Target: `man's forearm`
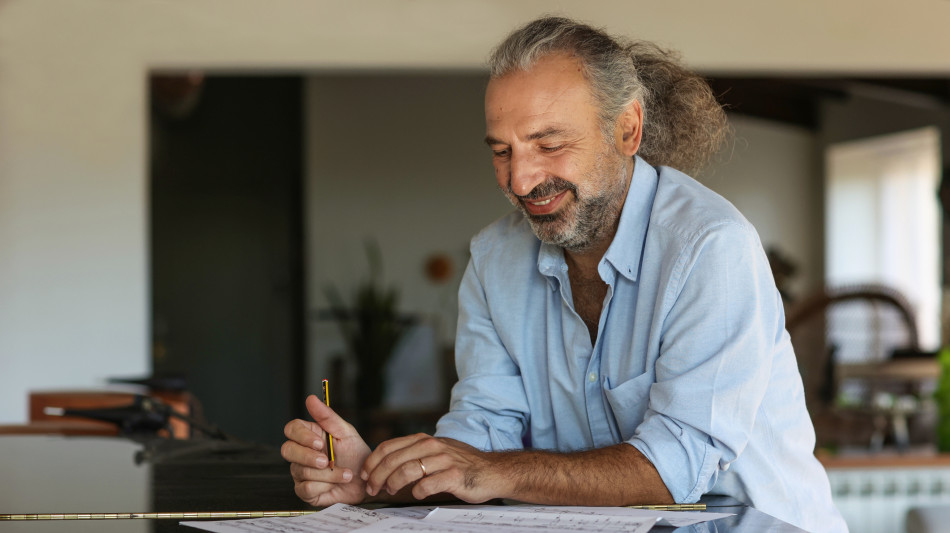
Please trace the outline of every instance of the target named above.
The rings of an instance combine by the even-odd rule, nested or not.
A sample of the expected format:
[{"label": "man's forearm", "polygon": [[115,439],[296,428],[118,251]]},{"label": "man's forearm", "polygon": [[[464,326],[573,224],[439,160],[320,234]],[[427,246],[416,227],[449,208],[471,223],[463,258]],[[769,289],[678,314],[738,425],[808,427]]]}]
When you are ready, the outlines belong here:
[{"label": "man's forearm", "polygon": [[477,474],[471,482],[497,484],[500,497],[538,504],[604,506],[673,503],[673,498],[652,463],[632,445],[623,443],[605,448],[571,453],[535,451],[490,452],[492,466],[487,479],[478,479],[482,476]]},{"label": "man's forearm", "polygon": [[470,503],[479,503],[498,498],[507,498],[529,503],[561,505],[611,506],[660,503],[673,503],[673,499],[653,465],[632,445],[624,443],[600,449],[567,453],[543,451],[518,451],[486,452],[454,439],[418,434],[385,441],[365,461],[360,477],[366,484],[368,498],[389,501],[401,501],[408,496],[417,500],[448,494]]}]

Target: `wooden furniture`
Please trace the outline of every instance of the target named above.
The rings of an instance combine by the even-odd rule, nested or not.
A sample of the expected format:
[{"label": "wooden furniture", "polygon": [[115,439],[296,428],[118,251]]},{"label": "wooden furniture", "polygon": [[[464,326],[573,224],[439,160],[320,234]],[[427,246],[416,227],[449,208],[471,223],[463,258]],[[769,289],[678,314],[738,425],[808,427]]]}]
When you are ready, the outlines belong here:
[{"label": "wooden furniture", "polygon": [[787,312],[786,326],[797,356],[805,390],[806,402],[814,423],[819,447],[860,446],[881,449],[886,440],[904,448],[933,440],[933,406],[929,403],[930,392],[939,374],[939,367],[933,355],[920,353],[917,327],[912,307],[898,291],[885,286],[868,284],[827,288],[793,305]]},{"label": "wooden furniture", "polygon": [[[185,416],[192,416],[195,402],[190,393],[177,391],[142,391],[132,392],[126,391],[53,390],[31,392],[29,400],[29,424],[0,426],[0,434],[114,435],[119,434],[119,428],[113,423],[72,416],[56,416],[45,413],[46,408],[53,407],[68,409],[97,409],[127,406],[133,403],[137,394],[143,394],[159,401]],[[177,418],[170,418],[172,437],[179,439],[188,439],[191,434],[189,423]],[[164,430],[161,435],[168,436]]]}]

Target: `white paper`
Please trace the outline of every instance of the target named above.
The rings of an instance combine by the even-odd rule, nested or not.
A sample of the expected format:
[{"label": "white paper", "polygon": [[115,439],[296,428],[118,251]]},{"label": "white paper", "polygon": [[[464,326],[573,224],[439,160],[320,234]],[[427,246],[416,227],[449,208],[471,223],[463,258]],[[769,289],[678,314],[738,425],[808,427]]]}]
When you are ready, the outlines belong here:
[{"label": "white paper", "polygon": [[569,511],[551,512],[536,512],[525,510],[514,511],[508,508],[503,509],[479,509],[437,508],[425,518],[424,522],[439,522],[455,524],[478,525],[482,530],[509,531],[519,529],[573,532],[578,531],[595,531],[611,533],[620,533],[624,532],[643,533],[649,531],[658,521],[657,515],[647,516],[596,514],[588,514]]},{"label": "white paper", "polygon": [[399,507],[387,507],[375,509],[375,512],[386,517],[394,517],[416,519],[422,520],[431,512],[437,508],[436,506],[401,506]]},{"label": "white paper", "polygon": [[[665,511],[641,509],[635,509],[627,507],[600,507],[514,505],[503,507],[505,511],[540,513],[559,513],[566,512],[595,515],[632,516],[650,517],[648,516],[661,517],[657,525],[665,526],[680,527],[730,516],[734,513],[717,513],[705,511]],[[451,508],[468,509],[500,509],[496,506],[460,506]]]},{"label": "white paper", "polygon": [[388,518],[376,512],[349,505],[336,504],[319,512],[295,517],[258,518],[254,519],[211,521],[184,521],[179,524],[218,533],[339,533],[352,531]]},{"label": "white paper", "polygon": [[427,506],[389,507],[372,511],[349,505],[337,504],[319,512],[297,517],[265,518],[236,520],[180,522],[183,525],[220,533],[329,533],[358,531],[362,533],[378,533],[395,531],[465,533],[537,533],[541,530],[560,532],[567,531],[622,531],[647,532],[654,524],[680,527],[729,516],[731,513],[660,511],[614,507],[546,506],[525,505],[500,506],[455,506],[441,507]]},{"label": "white paper", "polygon": [[[485,526],[474,524],[456,524],[408,518],[394,517],[365,527],[359,530],[359,533],[386,533],[401,532],[424,533],[486,533]],[[506,529],[505,533],[540,533],[535,529],[525,529]]]},{"label": "white paper", "polygon": [[[391,518],[360,529],[358,533],[388,533],[401,532],[424,533],[535,533],[547,532],[564,533],[599,531],[641,533],[646,533],[655,522],[655,518],[631,526],[632,521],[628,518],[622,526],[606,529],[597,529],[599,525],[591,523],[598,517],[583,516],[588,519],[588,523],[572,523],[562,522],[558,526],[558,520],[564,520],[563,515],[559,518],[551,514],[547,521],[526,521],[526,513],[517,513],[521,516],[512,524],[505,523],[506,518],[495,522],[477,521],[473,522],[466,518],[455,521],[446,521],[425,519]],[[611,517],[599,517],[608,520],[626,520],[622,518]],[[437,509],[431,516],[437,516],[442,509]]]}]

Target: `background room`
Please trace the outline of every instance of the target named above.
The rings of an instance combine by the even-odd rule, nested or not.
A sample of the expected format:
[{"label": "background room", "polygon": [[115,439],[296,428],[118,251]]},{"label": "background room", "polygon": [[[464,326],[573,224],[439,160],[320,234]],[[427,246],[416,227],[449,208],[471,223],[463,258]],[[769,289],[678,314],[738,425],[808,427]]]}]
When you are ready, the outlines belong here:
[{"label": "background room", "polygon": [[[26,423],[30,391],[106,388],[108,378],[183,371],[207,418],[237,436],[277,444],[285,420],[302,414],[302,398],[331,376],[341,409],[359,410],[369,387],[339,326],[352,322],[329,297],[335,287],[350,313],[354,291],[375,279],[379,295],[394,289],[398,297],[390,325],[411,333],[393,343],[387,396],[364,416],[386,432],[430,428],[451,383],[451,346],[456,316],[454,286],[466,264],[468,238],[510,209],[493,181],[482,116],[483,62],[491,46],[518,23],[552,10],[680,50],[687,63],[705,74],[728,107],[736,138],[698,179],[731,200],[756,226],[780,273],[790,312],[827,286],[879,283],[899,291],[913,313],[920,352],[934,352],[944,343],[940,185],[950,128],[950,37],[943,29],[950,5],[942,0],[915,0],[902,9],[866,2],[776,6],[741,0],[711,6],[643,5],[608,2],[463,2],[363,0],[348,4],[291,0],[277,7],[247,0],[121,3],[101,0],[67,3],[0,0],[0,424]],[[867,394],[866,373],[829,379],[825,329],[815,350],[800,349],[803,375],[820,403],[829,383],[844,385],[830,402]],[[908,445],[934,448],[936,361],[912,376],[918,401],[909,416]],[[853,162],[905,149],[920,177],[902,208],[896,208],[895,172],[870,172]],[[818,429],[828,449],[872,449],[875,416],[851,417],[847,435]],[[859,520],[872,499],[860,497],[863,479],[839,485],[839,502],[858,501],[848,520]],[[892,407],[880,436],[884,451],[897,450]],[[908,341],[903,337],[885,342],[871,359],[885,358]],[[192,85],[183,93],[162,93],[162,79]],[[881,501],[896,502],[898,489],[881,489]],[[950,501],[950,493],[937,491],[929,501]],[[917,223],[894,230],[893,219]],[[821,313],[816,328],[836,319]],[[836,207],[842,197],[849,217]]]},{"label": "background room", "polygon": [[[481,98],[486,80],[482,73],[323,73],[230,75],[194,72],[153,74],[151,88],[152,288],[154,369],[187,373],[211,418],[262,442],[278,437],[273,423],[293,415],[301,391],[318,391],[321,378],[337,376],[338,408],[355,409],[362,400],[358,361],[340,331],[351,319],[334,315],[333,305],[352,306],[355,291],[371,281],[381,290],[396,290],[395,311],[404,335],[394,347],[381,407],[388,411],[415,411],[426,430],[442,409],[452,380],[451,345],[456,317],[455,287],[467,259],[467,241],[479,228],[510,210],[491,177],[483,136]],[[716,76],[711,80],[729,110],[735,136],[699,179],[731,200],[755,225],[775,261],[787,261],[796,268],[781,284],[790,307],[821,287],[826,268],[829,285],[878,282],[897,287],[916,304],[922,347],[935,351],[939,336],[938,228],[935,196],[940,134],[947,117],[930,80],[823,78],[747,78]],[[831,245],[823,238],[826,195],[824,169],[826,149],[842,142],[910,128],[930,139],[931,164],[924,169],[923,195],[903,203],[932,216],[923,225],[931,231],[901,230],[924,240],[924,254],[885,248],[887,241],[875,235],[860,239],[861,232],[896,226],[896,221],[866,221],[828,199]],[[876,270],[878,258],[922,256],[927,269],[902,276]],[[905,118],[901,121],[866,120],[869,105]],[[841,255],[857,267],[839,266],[831,260]],[[862,95],[867,87],[881,88],[875,99]],[[194,85],[189,91],[175,93],[174,83]],[[851,204],[869,195],[844,194]],[[328,301],[328,291],[337,291],[342,302]],[[436,278],[430,270],[435,263],[445,271]],[[261,413],[242,422],[245,413]]]}]

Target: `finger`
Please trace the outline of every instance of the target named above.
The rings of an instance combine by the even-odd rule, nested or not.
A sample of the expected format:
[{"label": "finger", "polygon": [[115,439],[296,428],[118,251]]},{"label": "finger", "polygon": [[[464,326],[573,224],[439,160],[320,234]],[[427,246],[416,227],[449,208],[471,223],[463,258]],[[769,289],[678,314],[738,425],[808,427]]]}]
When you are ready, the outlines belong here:
[{"label": "finger", "polygon": [[307,446],[321,451],[324,447],[325,432],[317,424],[304,420],[296,419],[287,423],[284,428],[284,434],[288,439],[304,446]]},{"label": "finger", "polygon": [[407,436],[391,439],[383,442],[367,457],[361,472],[361,477],[364,481],[369,479],[370,474],[375,470],[385,458],[392,454],[416,443],[422,438],[429,436],[421,433]]},{"label": "finger", "polygon": [[306,400],[306,406],[317,425],[335,438],[343,438],[357,435],[355,429],[338,415],[333,410],[314,395],[310,395]]},{"label": "finger", "polygon": [[[367,493],[374,496],[386,486],[391,494],[412,480],[418,479],[423,474],[417,459],[432,454],[430,443],[439,443],[427,434],[417,434],[384,442],[375,450],[365,462],[361,476],[366,482]],[[397,477],[390,478],[398,473]]]},{"label": "finger", "polygon": [[399,465],[389,476],[385,481],[381,489],[386,491],[389,495],[394,495],[405,487],[413,483],[420,481],[432,472],[429,462],[429,458],[419,458],[408,460]]},{"label": "finger", "polygon": [[295,463],[291,465],[291,475],[295,482],[319,482],[331,484],[349,483],[353,478],[353,474],[350,469],[338,468],[333,470],[324,468],[315,468]]},{"label": "finger", "polygon": [[334,488],[335,484],[316,481],[295,482],[294,488],[295,494],[302,500],[313,506],[317,506],[321,504],[321,498]]},{"label": "finger", "polygon": [[319,468],[324,468],[328,466],[329,462],[326,454],[321,451],[317,451],[293,441],[286,441],[281,447],[281,455],[286,461],[306,466],[313,466]]},{"label": "finger", "polygon": [[[464,478],[461,472],[458,468],[448,468],[431,474],[416,482],[411,492],[413,497],[420,500],[436,494],[445,493],[449,493],[460,499],[469,503],[481,503],[487,499],[472,498],[465,488]],[[425,468],[429,468],[428,463]]]}]

